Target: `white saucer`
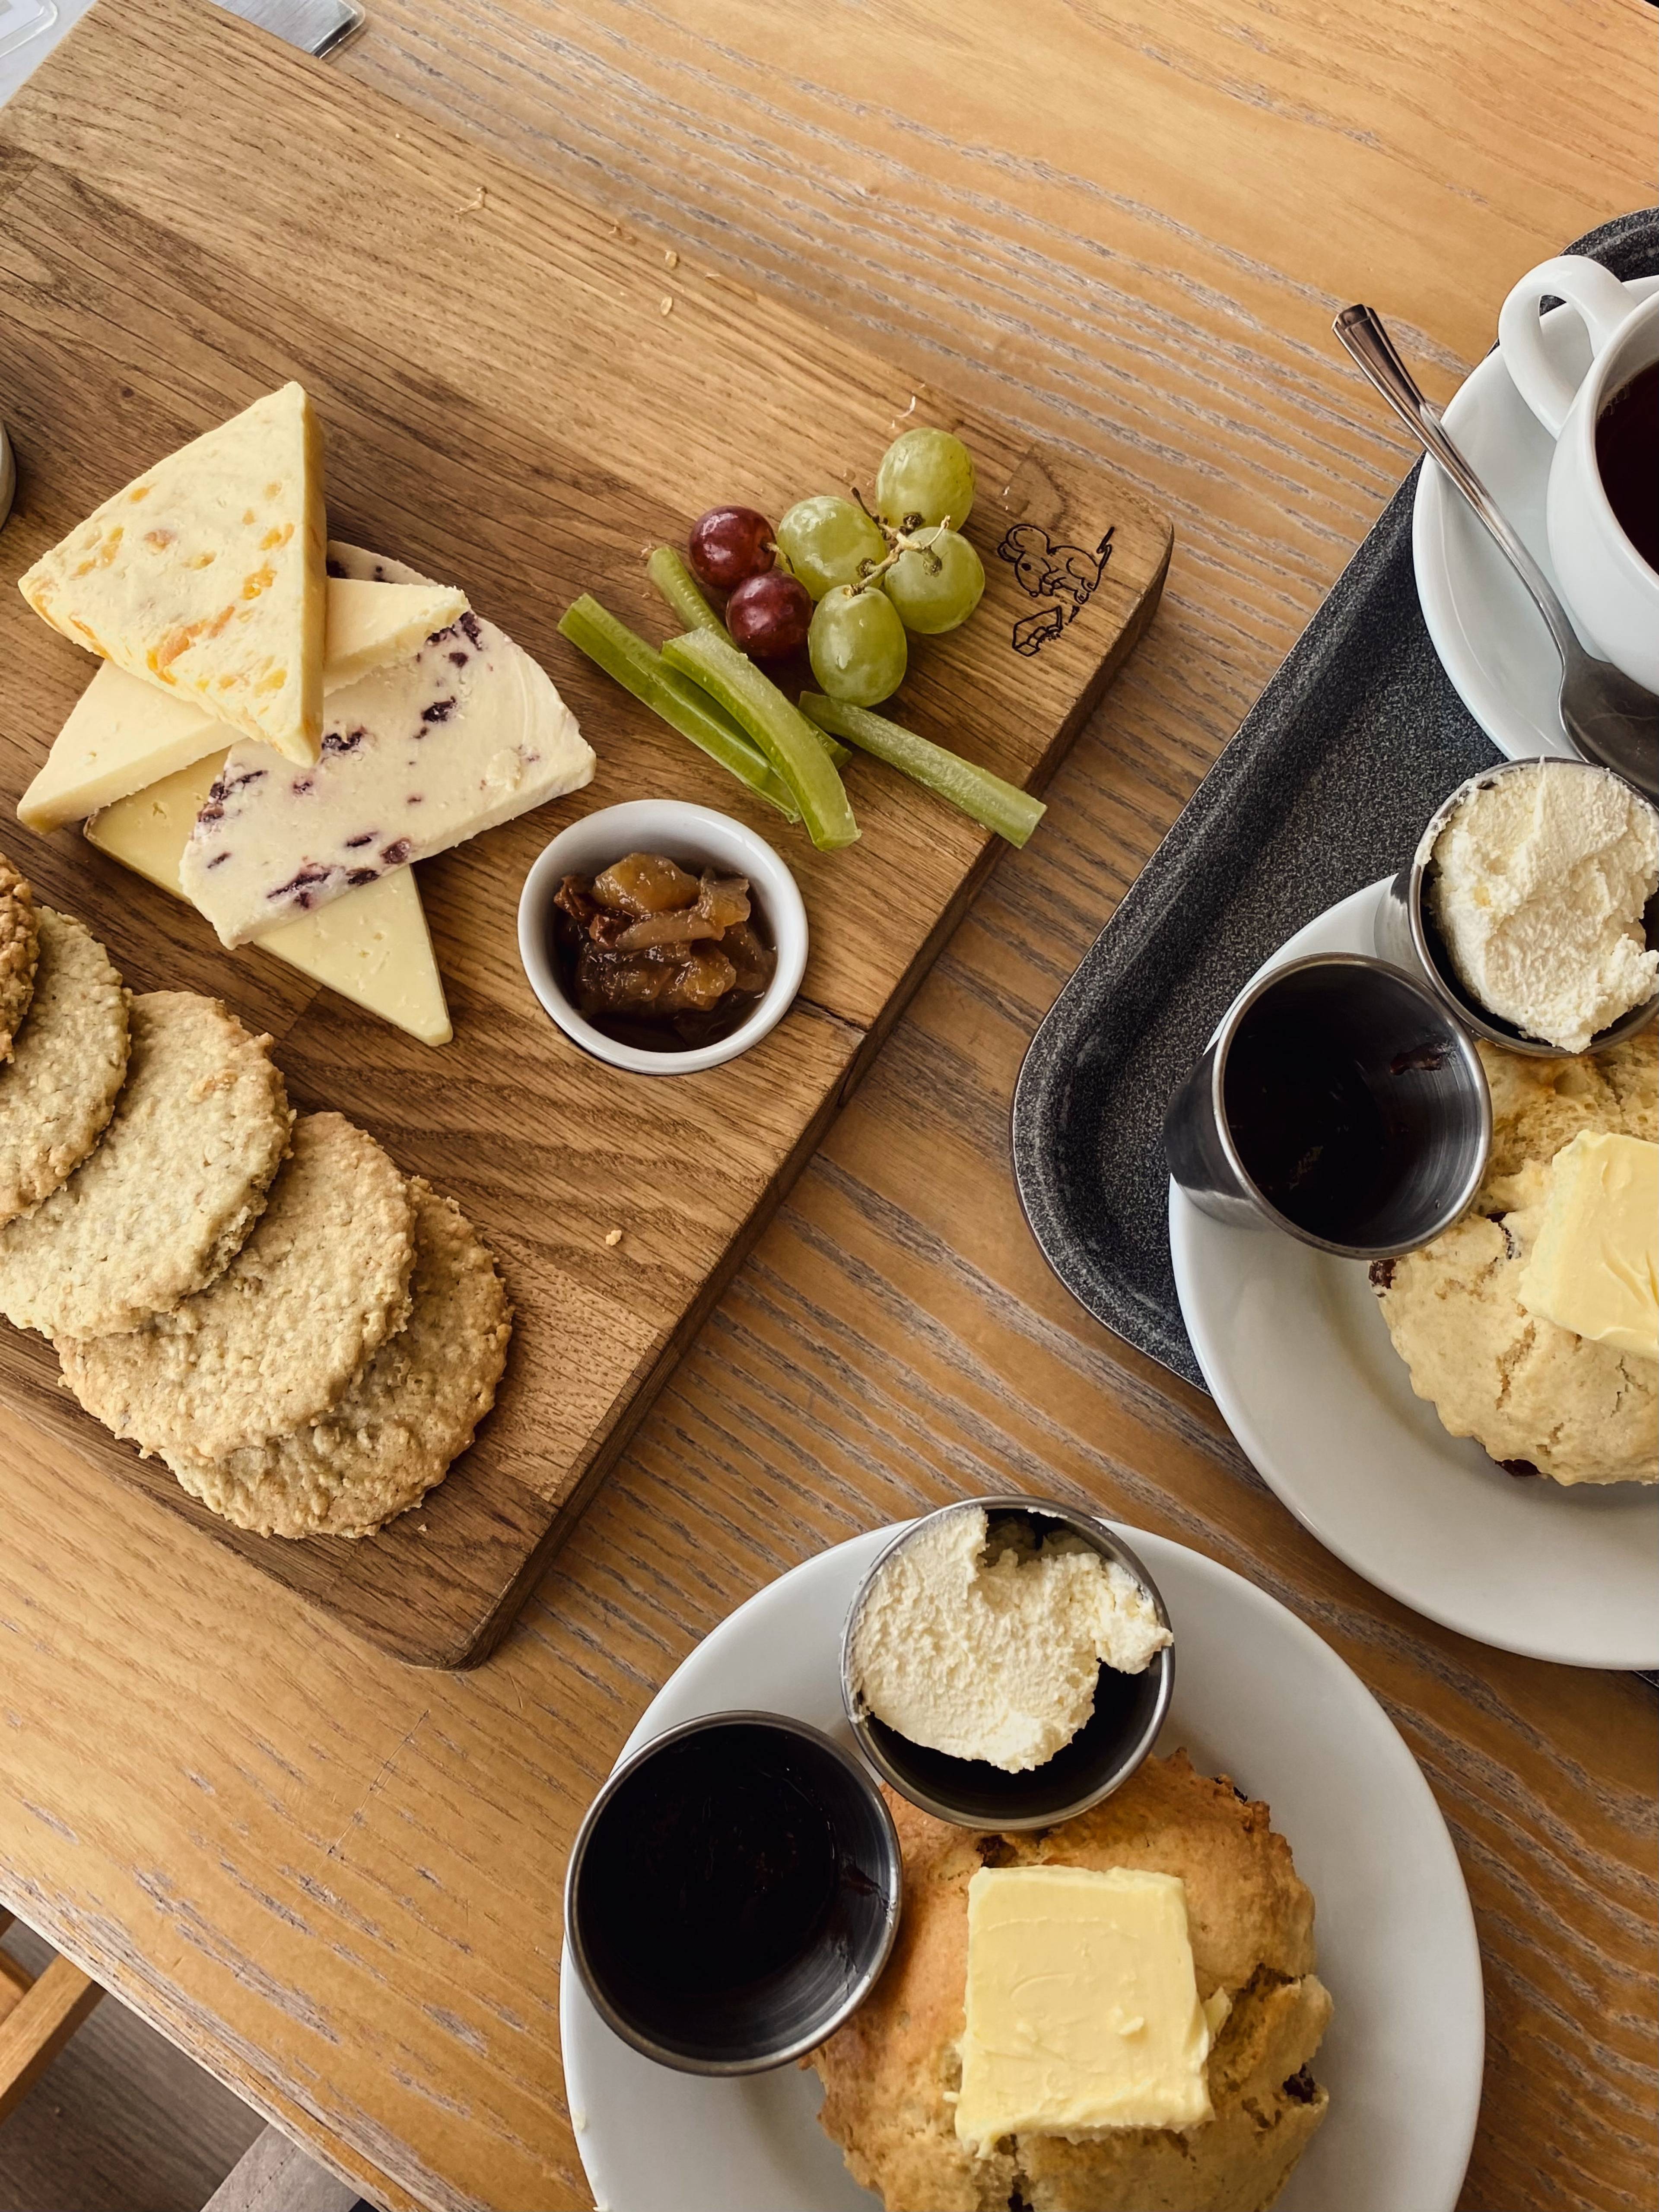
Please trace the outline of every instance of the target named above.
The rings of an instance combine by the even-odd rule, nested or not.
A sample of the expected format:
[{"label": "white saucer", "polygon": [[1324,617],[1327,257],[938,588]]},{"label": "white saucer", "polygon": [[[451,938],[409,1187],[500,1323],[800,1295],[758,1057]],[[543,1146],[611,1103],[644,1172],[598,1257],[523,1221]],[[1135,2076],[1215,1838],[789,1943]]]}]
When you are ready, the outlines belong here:
[{"label": "white saucer", "polygon": [[[1182,1316],[1206,1382],[1228,1425],[1267,1483],[1321,1541],[1367,1579],[1429,1618],[1488,1644],[1561,1663],[1620,1669],[1659,1667],[1659,1611],[1653,1600],[1659,1489],[1632,1484],[1572,1489],[1505,1474],[1471,1440],[1449,1437],[1431,1406],[1413,1394],[1406,1365],[1395,1351],[1364,1264],[1323,1255],[1278,1231],[1230,1226],[1201,1213],[1172,1182],[1169,1230]],[[1313,952],[1369,951],[1379,884],[1347,898],[1290,939],[1263,969]]]},{"label": "white saucer", "polygon": [[[1509,758],[1573,755],[1557,709],[1561,667],[1541,619],[1520,581],[1455,489],[1432,459],[1425,459],[1414,501],[1413,542],[1417,586],[1426,626],[1446,672],[1474,719]],[[1446,427],[1553,585],[1546,527],[1546,490],[1554,444],[1513,386],[1500,353],[1493,351],[1473,371],[1443,411]],[[1577,313],[1563,306],[1543,318],[1546,348],[1570,376],[1580,376],[1589,363],[1589,341]],[[1659,276],[1627,282],[1632,304],[1659,289]]]},{"label": "white saucer", "polygon": [[[1158,1750],[1186,1747],[1203,1771],[1225,1771],[1268,1803],[1316,1898],[1320,1972],[1335,1999],[1334,2021],[1313,2066],[1332,2095],[1329,2115],[1278,2204],[1284,2212],[1453,2212],[1468,2155],[1480,2102],[1484,2037],[1480,1964],[1466,1889],[1444,1823],[1419,1770],[1377,1702],[1322,1641],[1285,1608],[1227,1570],[1166,1539],[1123,1528],[1170,1608],[1177,1657],[1174,1703]],[[573,1971],[561,1975],[561,2029],[569,2106],[586,2175],[602,2212],[869,2212],[879,2201],[854,2185],[817,2118],[817,2076],[793,2068],[735,2081],[702,2079],[659,2068],[626,2045],[599,2021]],[[853,1744],[842,1715],[837,1660],[844,1615],[862,1576],[895,1530],[882,1528],[818,1554],[757,1595],[692,1652],[648,1708],[622,1755],[665,1729],[710,1711],[761,1705],[807,1720]]]}]

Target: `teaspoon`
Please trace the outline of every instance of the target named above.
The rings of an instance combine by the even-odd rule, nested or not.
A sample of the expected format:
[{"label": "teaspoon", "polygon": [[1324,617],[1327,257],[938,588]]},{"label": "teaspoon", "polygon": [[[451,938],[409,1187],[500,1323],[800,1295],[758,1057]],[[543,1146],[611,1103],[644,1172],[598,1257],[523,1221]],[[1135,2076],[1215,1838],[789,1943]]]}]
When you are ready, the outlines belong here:
[{"label": "teaspoon", "polygon": [[1510,563],[1538,608],[1563,663],[1559,708],[1565,732],[1581,758],[1613,770],[1649,798],[1659,802],[1659,700],[1614,666],[1589,653],[1581,643],[1564,606],[1527,548],[1444,428],[1440,414],[1419,388],[1376,312],[1361,303],[1346,307],[1334,320],[1335,334],[1367,378],[1456,486]]}]

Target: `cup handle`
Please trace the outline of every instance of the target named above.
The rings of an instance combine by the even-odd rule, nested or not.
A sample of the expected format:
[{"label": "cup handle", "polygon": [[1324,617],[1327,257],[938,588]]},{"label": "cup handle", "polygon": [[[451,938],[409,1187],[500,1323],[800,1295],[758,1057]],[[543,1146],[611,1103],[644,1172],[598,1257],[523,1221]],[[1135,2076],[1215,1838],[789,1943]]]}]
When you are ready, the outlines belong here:
[{"label": "cup handle", "polygon": [[1601,352],[1632,311],[1632,301],[1621,282],[1601,264],[1583,256],[1565,255],[1547,261],[1520,279],[1504,301],[1498,321],[1499,346],[1511,379],[1530,409],[1553,436],[1559,436],[1578,390],[1550,359],[1542,343],[1539,306],[1546,297],[1558,297],[1577,309],[1589,332],[1593,358]]}]

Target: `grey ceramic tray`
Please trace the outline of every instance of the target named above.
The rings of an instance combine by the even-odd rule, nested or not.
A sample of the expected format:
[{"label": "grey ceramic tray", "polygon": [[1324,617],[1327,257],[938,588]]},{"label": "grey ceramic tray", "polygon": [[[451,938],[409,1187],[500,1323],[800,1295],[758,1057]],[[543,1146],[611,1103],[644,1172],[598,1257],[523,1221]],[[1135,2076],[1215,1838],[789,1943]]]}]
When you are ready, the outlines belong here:
[{"label": "grey ceramic tray", "polygon": [[[1128,892],[1036,1033],[1023,1066],[1013,1105],[1013,1158],[1020,1197],[1036,1240],[1061,1280],[1096,1317],[1188,1382],[1203,1382],[1179,1312],[1167,1237],[1167,1177],[1160,1139],[1163,1110],[1238,989],[1285,939],[1336,902],[1404,864],[1426,819],[1454,786],[1497,757],[1441,669],[1419,613],[1410,550],[1414,471],[1356,553],[1304,635]],[[1617,219],[1567,250],[1593,254],[1626,278],[1659,272],[1659,209]]]}]

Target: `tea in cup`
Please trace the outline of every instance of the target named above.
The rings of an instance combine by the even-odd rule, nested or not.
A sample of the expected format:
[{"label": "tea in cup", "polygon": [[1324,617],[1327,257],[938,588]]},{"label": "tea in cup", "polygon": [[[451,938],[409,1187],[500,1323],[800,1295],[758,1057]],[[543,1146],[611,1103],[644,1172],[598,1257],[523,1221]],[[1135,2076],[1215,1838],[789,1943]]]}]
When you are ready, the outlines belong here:
[{"label": "tea in cup", "polygon": [[[1548,541],[1557,581],[1580,634],[1597,653],[1647,690],[1659,694],[1659,294],[1643,298],[1594,260],[1570,254],[1541,264],[1512,289],[1499,317],[1499,343],[1506,367],[1520,394],[1556,442],[1546,501]],[[1540,336],[1540,305],[1553,296],[1577,312],[1589,336],[1591,356],[1589,368],[1575,383],[1553,359]]]}]

